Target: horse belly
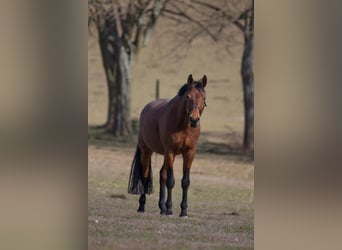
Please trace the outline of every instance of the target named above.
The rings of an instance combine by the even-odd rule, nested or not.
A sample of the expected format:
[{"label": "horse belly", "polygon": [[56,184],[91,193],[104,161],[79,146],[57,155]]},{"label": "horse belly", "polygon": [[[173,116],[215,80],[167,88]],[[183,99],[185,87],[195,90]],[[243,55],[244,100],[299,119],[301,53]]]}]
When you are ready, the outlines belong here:
[{"label": "horse belly", "polygon": [[159,139],[159,136],[153,133],[154,134],[144,134],[143,137],[143,143],[152,151],[159,154],[164,154],[164,148]]},{"label": "horse belly", "polygon": [[[164,147],[160,139],[159,130],[159,121],[160,113],[158,105],[156,106],[155,102],[152,102],[145,107],[142,112],[140,118],[139,139],[139,143],[143,146],[145,146],[150,150],[156,153],[160,154],[164,154]],[[157,104],[161,105],[162,104],[157,103]]]}]

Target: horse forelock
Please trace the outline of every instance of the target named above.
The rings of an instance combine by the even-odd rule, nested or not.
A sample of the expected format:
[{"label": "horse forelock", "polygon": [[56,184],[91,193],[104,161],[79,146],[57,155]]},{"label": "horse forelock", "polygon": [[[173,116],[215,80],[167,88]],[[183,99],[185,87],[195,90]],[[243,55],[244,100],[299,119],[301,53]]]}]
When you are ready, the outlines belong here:
[{"label": "horse forelock", "polygon": [[[183,96],[189,89],[189,85],[186,83],[179,89],[178,94],[178,96]],[[193,83],[193,87],[194,87],[201,90],[205,92],[205,90],[200,82],[196,81]]]}]

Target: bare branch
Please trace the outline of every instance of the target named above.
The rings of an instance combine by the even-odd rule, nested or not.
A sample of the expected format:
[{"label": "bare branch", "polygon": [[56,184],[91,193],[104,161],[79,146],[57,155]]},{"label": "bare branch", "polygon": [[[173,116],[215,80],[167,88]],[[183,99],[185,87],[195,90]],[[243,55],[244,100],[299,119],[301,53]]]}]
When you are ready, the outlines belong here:
[{"label": "bare branch", "polygon": [[231,22],[243,32],[245,31],[245,25],[241,24],[239,20],[234,20],[236,21]]},{"label": "bare branch", "polygon": [[221,12],[221,8],[218,7],[208,3],[209,2],[204,2],[196,0],[192,0],[192,2],[206,7],[215,11]]},{"label": "bare branch", "polygon": [[238,18],[234,20],[237,20],[246,19],[246,17],[247,19],[249,12],[250,14],[253,9],[253,7],[249,7],[251,8],[248,8],[240,14]]},{"label": "bare branch", "polygon": [[203,16],[207,16],[209,14],[204,10],[206,9],[196,7],[194,4],[189,4],[188,2],[190,1],[184,0],[174,0],[174,2],[177,2],[182,5],[187,7],[193,11],[197,13],[198,13]]},{"label": "bare branch", "polygon": [[163,11],[165,12],[173,15],[182,17],[194,23],[204,30],[216,43],[217,39],[214,34],[212,34],[206,26],[205,26],[200,22],[189,16],[185,13],[181,11],[176,11],[168,9],[164,9]]},{"label": "bare branch", "polygon": [[198,37],[203,34],[204,31],[201,29],[199,31],[195,33],[188,39],[188,43],[190,44]]},{"label": "bare branch", "polygon": [[161,17],[162,16],[169,19],[174,21],[178,24],[180,24],[185,23],[182,21],[184,20],[176,17],[178,16],[170,15],[164,11],[161,13]]},{"label": "bare branch", "polygon": [[240,20],[245,20],[254,8],[253,3],[252,6],[244,10],[237,18],[227,13],[224,9],[214,5],[207,2],[203,2],[199,0],[192,0],[193,3],[200,5],[220,13],[225,19],[233,24],[243,32],[245,32],[246,26],[241,23]]},{"label": "bare branch", "polygon": [[143,45],[146,45],[149,40],[150,37],[155,26],[156,22],[158,18],[161,14],[163,9],[164,9],[166,4],[168,1],[169,0],[155,0],[153,6],[151,15],[149,17],[149,21],[148,21],[146,29],[144,33],[144,38]]}]

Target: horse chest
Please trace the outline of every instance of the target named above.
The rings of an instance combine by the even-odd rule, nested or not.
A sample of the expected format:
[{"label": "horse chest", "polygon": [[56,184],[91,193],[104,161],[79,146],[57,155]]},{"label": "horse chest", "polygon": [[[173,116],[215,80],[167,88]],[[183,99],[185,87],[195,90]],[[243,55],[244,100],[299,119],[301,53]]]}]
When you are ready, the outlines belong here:
[{"label": "horse chest", "polygon": [[191,133],[190,134],[186,133],[176,133],[178,134],[173,134],[171,137],[170,145],[178,155],[180,153],[182,152],[193,148],[196,146],[198,137],[195,135]]}]

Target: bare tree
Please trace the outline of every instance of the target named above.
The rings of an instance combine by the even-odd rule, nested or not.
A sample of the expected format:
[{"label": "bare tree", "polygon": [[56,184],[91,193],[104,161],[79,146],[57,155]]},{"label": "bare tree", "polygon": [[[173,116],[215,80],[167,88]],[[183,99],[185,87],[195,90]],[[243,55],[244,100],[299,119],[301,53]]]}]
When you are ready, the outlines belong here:
[{"label": "bare tree", "polygon": [[97,30],[103,65],[106,77],[108,89],[108,107],[107,120],[104,127],[107,131],[112,133],[116,136],[123,136],[131,134],[130,105],[130,88],[134,58],[139,51],[148,41],[152,31],[163,8],[168,0],[130,0],[126,1],[114,0],[88,0],[89,11],[88,16],[88,26],[95,24]]},{"label": "bare tree", "polygon": [[183,33],[182,36],[188,43],[205,34],[215,42],[222,41],[227,44],[228,48],[236,43],[236,31],[243,34],[244,40],[244,48],[241,65],[241,73],[243,86],[245,119],[243,147],[250,150],[254,150],[254,85],[253,62],[254,24],[254,0],[214,0],[210,1],[198,0],[130,0],[126,1],[112,0],[89,0],[89,14],[88,24],[96,24],[104,69],[106,75],[108,90],[108,110],[107,121],[104,126],[106,130],[118,136],[131,134],[130,113],[130,93],[131,71],[135,56],[147,42],[159,16],[162,15],[177,22],[178,26],[192,24],[192,28]]},{"label": "bare tree", "polygon": [[254,0],[214,0],[210,1],[200,0],[174,0],[168,4],[161,14],[173,20],[178,24],[191,24],[191,29],[187,28],[188,32],[182,34],[186,42],[190,43],[194,40],[203,35],[207,35],[215,42],[225,42],[228,48],[237,42],[236,35],[236,31],[243,35],[244,47],[241,64],[241,74],[243,86],[244,102],[244,114],[245,118],[244,133],[244,139],[243,144],[245,149],[250,150],[254,150],[254,79],[253,66],[254,34]]}]

